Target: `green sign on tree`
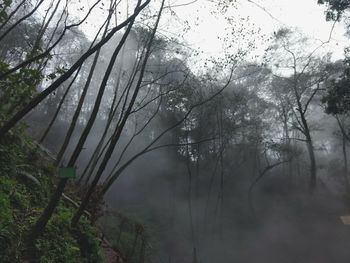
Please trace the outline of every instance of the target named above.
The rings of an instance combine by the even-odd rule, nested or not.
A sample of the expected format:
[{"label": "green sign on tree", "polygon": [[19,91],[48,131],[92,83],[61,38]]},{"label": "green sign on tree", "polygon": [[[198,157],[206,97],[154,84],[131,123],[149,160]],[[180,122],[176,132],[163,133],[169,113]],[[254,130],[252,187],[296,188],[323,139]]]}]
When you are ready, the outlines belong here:
[{"label": "green sign on tree", "polygon": [[62,178],[75,178],[76,176],[76,169],[73,167],[61,167],[59,170],[59,177]]}]

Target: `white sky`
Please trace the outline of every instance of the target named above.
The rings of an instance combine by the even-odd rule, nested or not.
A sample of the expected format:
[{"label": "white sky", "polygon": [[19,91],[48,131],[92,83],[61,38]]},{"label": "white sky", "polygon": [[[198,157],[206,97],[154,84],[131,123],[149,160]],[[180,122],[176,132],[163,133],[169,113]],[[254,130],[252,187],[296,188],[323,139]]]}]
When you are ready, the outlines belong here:
[{"label": "white sky", "polygon": [[[298,28],[309,37],[324,41],[328,40],[331,30],[333,22],[326,22],[324,12],[326,7],[317,5],[317,0],[255,0],[253,4],[247,0],[238,0],[237,9],[232,8],[228,13],[235,19],[249,17],[250,22],[246,29],[261,29],[260,34],[262,35],[271,36],[274,31],[278,30],[281,26],[294,27]],[[225,34],[224,28],[226,25],[223,18],[210,14],[215,8],[213,3],[208,0],[200,0],[190,5],[173,8],[182,20],[188,20],[193,26],[199,17],[199,25],[191,27],[191,30],[183,38],[195,49],[202,49],[206,54],[218,55],[223,52],[221,48],[222,42],[217,38]],[[335,58],[341,58],[343,54],[343,48],[347,45],[348,41],[344,36],[345,31],[343,25],[337,24],[334,29],[332,35],[332,40],[329,46],[335,53]],[[265,49],[266,41],[261,42],[260,35],[255,34],[259,46],[261,50]],[[179,0],[171,2],[175,5],[191,2],[191,0]],[[176,34],[182,31],[182,28],[175,29],[170,27],[168,30]]]},{"label": "white sky", "polygon": [[[236,21],[243,19],[243,24],[246,31],[255,30],[254,34],[249,37],[255,37],[258,48],[254,53],[259,54],[268,46],[267,37],[272,35],[273,32],[278,30],[281,26],[294,27],[298,28],[309,37],[326,41],[329,37],[333,22],[326,22],[324,12],[326,7],[317,5],[317,0],[251,0],[237,0],[236,3],[237,8],[230,8],[226,14]],[[212,12],[217,10],[215,1],[217,2],[222,0],[167,0],[166,5],[173,6],[172,10],[176,13],[176,16],[171,16],[168,8],[163,15],[159,33],[172,37],[184,36],[181,39],[185,41],[192,49],[203,51],[203,57],[210,57],[208,56],[220,57],[223,52],[223,41],[218,38],[225,36],[228,31],[224,29],[230,27],[226,22],[222,14],[213,14]],[[332,40],[328,47],[335,53],[334,58],[338,59],[343,57],[343,48],[347,45],[348,40],[344,35],[345,31],[342,24],[337,24],[334,29],[332,35]],[[97,8],[88,21],[82,28],[91,39],[94,33],[105,18],[106,13],[103,14],[101,10]],[[70,13],[76,16],[82,17],[86,11],[75,11],[78,9],[74,3],[78,3],[77,6],[90,6],[97,0],[72,0],[71,3]],[[234,43],[241,41],[244,32],[237,34],[231,38]],[[125,1],[124,0],[119,9],[125,15]],[[191,26],[190,30],[184,31],[185,20]],[[160,0],[153,1],[155,9],[159,6]],[[104,8],[108,7],[109,0],[104,0]],[[129,10],[132,11],[133,4],[130,5]],[[130,4],[136,0],[129,0]],[[260,34],[256,33],[260,28]],[[263,40],[260,36],[266,36]]]}]

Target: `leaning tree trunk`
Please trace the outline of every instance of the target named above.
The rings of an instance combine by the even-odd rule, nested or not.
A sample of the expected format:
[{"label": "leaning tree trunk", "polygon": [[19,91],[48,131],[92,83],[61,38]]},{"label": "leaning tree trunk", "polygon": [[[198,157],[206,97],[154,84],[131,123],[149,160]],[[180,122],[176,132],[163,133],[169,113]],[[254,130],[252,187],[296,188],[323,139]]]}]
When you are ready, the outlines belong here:
[{"label": "leaning tree trunk", "polygon": [[[140,11],[141,5],[141,0],[139,0],[135,9],[134,15],[132,17],[127,29],[115,50],[111,58],[109,67],[106,72],[98,94],[96,100],[93,111],[80,139],[68,163],[68,167],[73,167],[75,164],[79,156],[84,144],[87,137],[95,120],[106,84],[116,58],[121,48],[124,44],[134,22],[137,15]],[[33,241],[40,236],[48,222],[52,216],[54,211],[57,206],[61,196],[67,183],[68,179],[64,178],[61,178],[56,189],[49,202],[49,203],[31,231],[29,235],[29,240]],[[0,136],[1,134],[1,128],[0,130]]]},{"label": "leaning tree trunk", "polygon": [[[133,93],[132,97],[130,101],[127,109],[119,125],[116,129],[112,136],[110,144],[106,151],[105,155],[101,162],[93,180],[92,181],[90,186],[82,201],[80,206],[77,211],[74,215],[71,221],[71,226],[74,227],[77,225],[91,197],[94,192],[97,185],[111,157],[117,143],[118,142],[126,122],[130,114],[136,100],[138,94],[141,87],[141,83],[145,72],[147,62],[149,57],[151,53],[151,46],[152,46],[156,31],[157,31],[160,19],[164,6],[165,0],[162,0],[160,10],[158,14],[157,20],[154,27],[147,47],[145,56],[141,67],[140,74]],[[124,34],[128,34],[132,28],[129,26]],[[130,25],[132,26],[134,19]]]},{"label": "leaning tree trunk", "polygon": [[56,208],[62,194],[68,180],[66,177],[65,179],[61,179],[57,187],[48,204],[36,223],[32,229],[29,235],[28,241],[31,242],[35,242],[35,241],[41,234],[46,226],[46,225],[51,217],[55,209]]},{"label": "leaning tree trunk", "polygon": [[[0,128],[0,140],[4,137],[6,133],[18,123],[24,116],[38,105],[42,101],[48,96],[52,93],[78,69],[88,58],[109,41],[116,32],[124,28],[129,24],[131,20],[135,19],[139,14],[150,2],[150,0],[146,0],[142,5],[138,5],[133,14],[120,24],[112,29],[105,38],[100,40],[95,46],[87,51],[78,59],[74,65],[70,67],[70,68],[48,87],[31,100],[29,103],[20,110],[12,117],[3,124]],[[1,79],[11,73],[7,72],[6,74],[2,74]]]},{"label": "leaning tree trunk", "polygon": [[[87,80],[85,84],[80,98],[72,119],[68,130],[63,143],[57,155],[56,161],[56,165],[59,165],[61,162],[64,154],[68,146],[76,126],[79,117],[81,112],[82,107],[90,85],[99,57],[101,48],[100,50],[99,48],[95,54],[93,62],[91,66]],[[102,37],[104,38],[107,32],[110,19],[110,16],[109,19],[105,29],[105,31]]]}]

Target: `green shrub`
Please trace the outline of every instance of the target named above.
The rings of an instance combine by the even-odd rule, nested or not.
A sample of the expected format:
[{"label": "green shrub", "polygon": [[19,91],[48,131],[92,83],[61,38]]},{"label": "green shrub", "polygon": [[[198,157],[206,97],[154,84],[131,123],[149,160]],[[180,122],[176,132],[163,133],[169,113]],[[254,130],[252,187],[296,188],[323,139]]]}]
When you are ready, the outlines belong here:
[{"label": "green shrub", "polygon": [[[23,132],[23,130],[17,128],[11,134],[6,136],[6,141],[0,144],[0,263],[8,263],[23,262],[26,256],[24,255],[33,254],[38,262],[46,263],[50,262],[95,263],[103,262],[103,256],[99,244],[97,230],[85,219],[81,221],[79,232],[89,246],[83,246],[80,244],[76,234],[70,227],[70,221],[73,215],[75,209],[62,202],[59,206],[51,221],[48,224],[42,236],[33,244],[25,241],[29,231],[36,221],[45,207],[52,192],[55,178],[55,167],[48,161],[41,158],[32,142]],[[33,162],[33,157],[40,159]],[[33,183],[33,178],[38,181]],[[26,247],[27,243],[31,247]]]}]

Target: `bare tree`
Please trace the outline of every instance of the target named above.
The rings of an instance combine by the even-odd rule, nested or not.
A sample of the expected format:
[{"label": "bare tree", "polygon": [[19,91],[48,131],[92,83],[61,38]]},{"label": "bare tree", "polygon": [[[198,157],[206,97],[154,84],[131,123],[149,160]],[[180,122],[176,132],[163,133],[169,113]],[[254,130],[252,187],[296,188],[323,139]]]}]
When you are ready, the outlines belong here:
[{"label": "bare tree", "polygon": [[279,72],[274,76],[280,79],[280,83],[284,82],[284,88],[289,95],[289,106],[294,118],[293,128],[297,129],[304,137],[304,141],[306,144],[310,162],[310,172],[309,189],[311,193],[316,189],[317,173],[317,167],[314,146],[314,142],[312,138],[312,130],[310,126],[308,113],[314,99],[321,91],[322,84],[330,75],[327,67],[328,55],[321,59],[317,57],[317,51],[326,43],[322,43],[306,55],[301,49],[302,42],[305,46],[308,40],[304,38],[297,38],[295,41],[295,37],[290,29],[284,28],[275,33],[276,46],[273,48],[276,53],[274,54],[277,61],[275,65]]}]

